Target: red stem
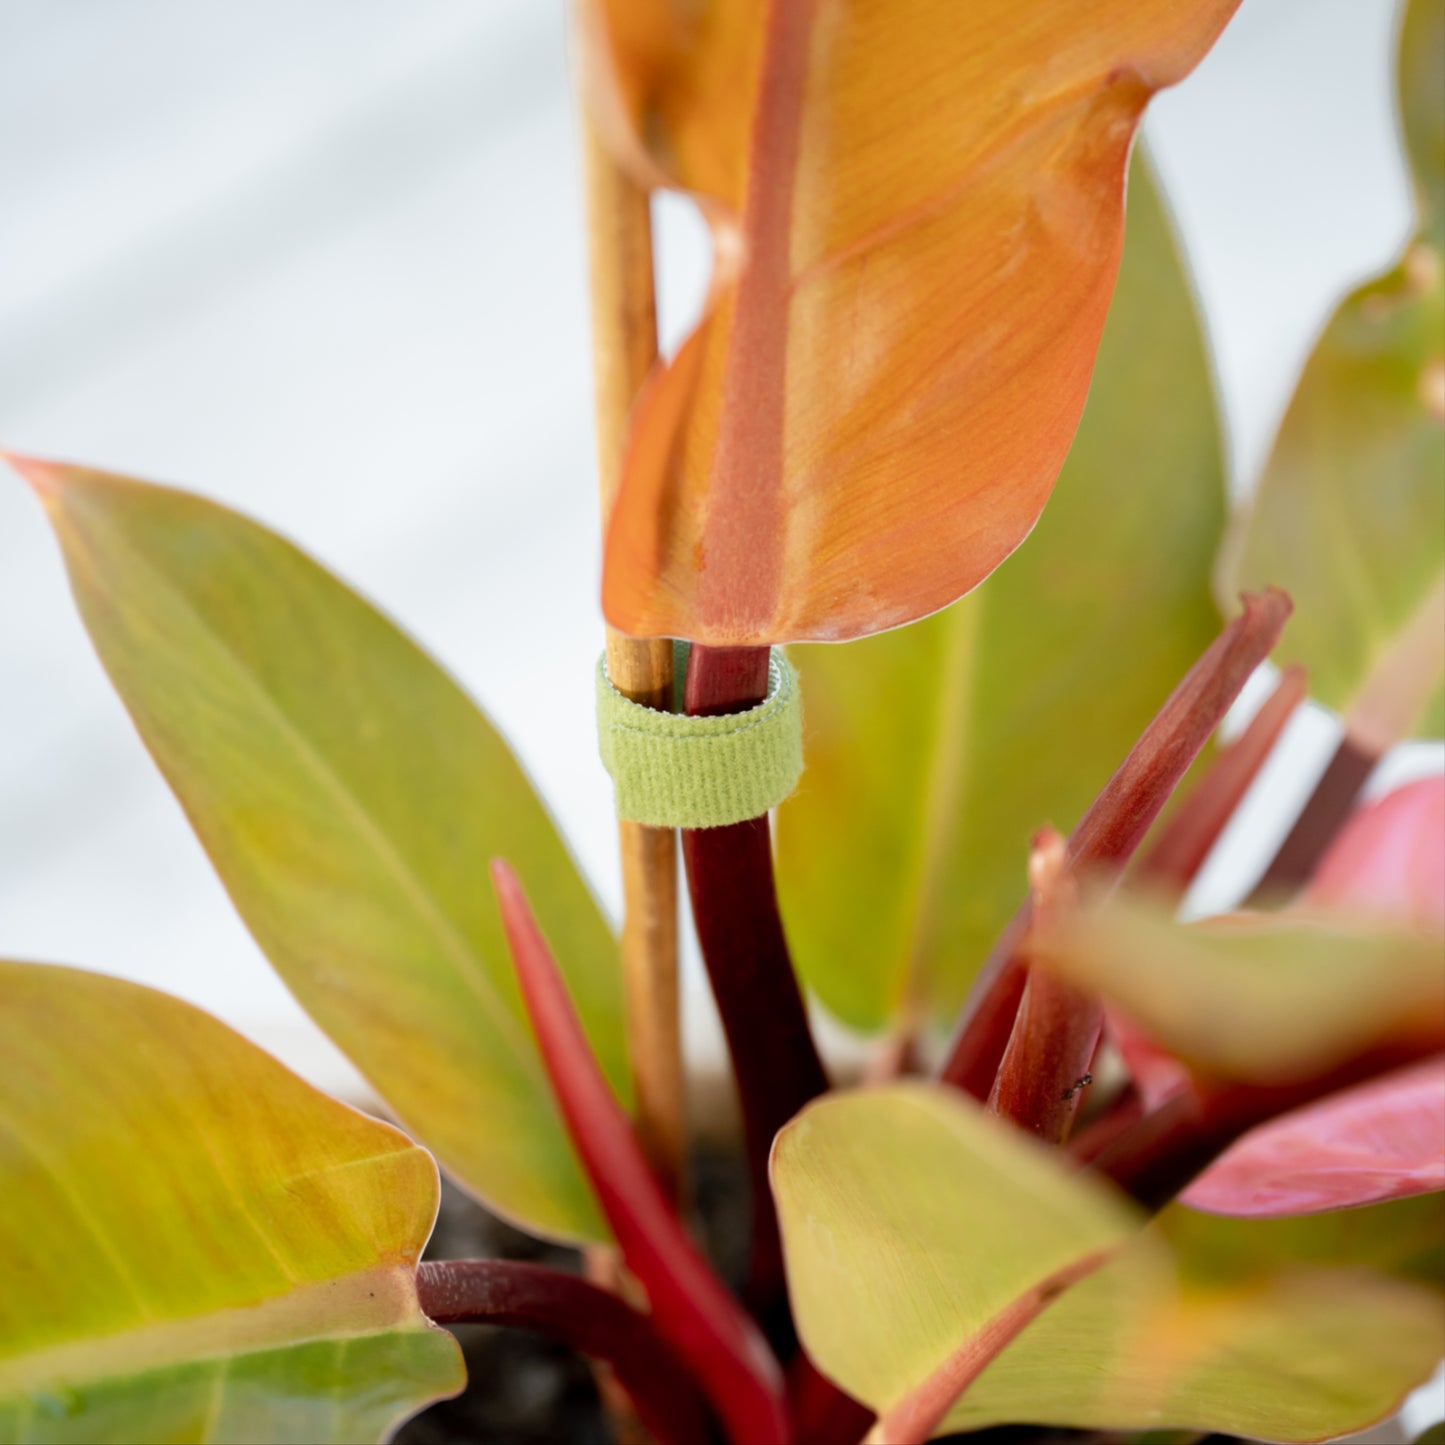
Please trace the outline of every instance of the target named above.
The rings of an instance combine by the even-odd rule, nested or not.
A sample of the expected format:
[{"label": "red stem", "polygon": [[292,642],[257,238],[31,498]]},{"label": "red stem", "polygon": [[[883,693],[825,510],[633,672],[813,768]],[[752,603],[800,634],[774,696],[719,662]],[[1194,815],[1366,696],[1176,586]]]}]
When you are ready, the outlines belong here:
[{"label": "red stem", "polygon": [[1327,849],[1352,812],[1360,792],[1380,757],[1347,735],[1342,739],[1296,822],[1252,892],[1248,903],[1255,906],[1285,902],[1308,881]]},{"label": "red stem", "polygon": [[540,1332],[610,1366],[631,1399],[646,1430],[662,1445],[697,1445],[712,1438],[708,1413],[689,1373],[654,1328],[650,1320],[617,1297],[576,1276],[531,1263],[488,1259],[423,1262],[417,1269],[417,1288],[422,1311],[439,1324],[478,1323],[510,1326]]},{"label": "red stem", "polygon": [[[1244,612],[1228,624],[1179,684],[1069,837],[1068,864],[1075,875],[1087,875],[1093,887],[1111,887],[1254,669],[1271,651],[1292,608],[1287,595],[1276,588],[1243,596]],[[995,946],[967,1002],[940,1078],[982,1100],[989,1096],[1012,1031],[1028,975],[1023,948],[1032,907],[1026,902]]]},{"label": "red stem", "polygon": [[492,875],[519,982],[547,1070],[573,1142],[628,1265],[647,1292],[656,1327],[690,1369],[737,1445],[760,1441],[789,1445],[791,1435],[781,1372],[765,1341],[687,1236],[650,1169],[627,1116],[617,1102],[593,1056],[559,972],[514,873],[504,861],[493,860]]},{"label": "red stem", "polygon": [[875,1412],[847,1394],[821,1374],[806,1353],[800,1351],[789,1368],[789,1394],[800,1445],[837,1445],[841,1442],[860,1442],[874,1421]]},{"label": "red stem", "polygon": [[1181,893],[1190,885],[1261,769],[1306,693],[1305,669],[1296,665],[1284,670],[1275,689],[1238,738],[1217,756],[1201,779],[1162,827],[1157,840],[1138,864],[1134,877],[1140,882]]},{"label": "red stem", "polygon": [[[828,1090],[828,1080],[814,1043],[782,927],[775,890],[769,818],[765,815],[729,826],[682,832],[682,847],[696,929],[727,1042],[740,1098],[751,1193],[752,1243],[747,1297],[780,1350],[792,1344],[775,1207],[768,1183],[768,1158],[776,1133],[809,1101]],[[685,708],[691,715],[723,715],[754,707],[767,697],[768,648],[715,648],[693,645],[687,670]]]}]

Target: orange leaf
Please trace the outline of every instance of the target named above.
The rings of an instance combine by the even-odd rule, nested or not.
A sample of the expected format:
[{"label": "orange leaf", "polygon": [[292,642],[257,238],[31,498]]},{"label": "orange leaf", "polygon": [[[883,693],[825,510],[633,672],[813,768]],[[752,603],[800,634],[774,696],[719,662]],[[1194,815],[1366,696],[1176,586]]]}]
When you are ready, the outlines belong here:
[{"label": "orange leaf", "polygon": [[604,607],[611,622],[635,635],[676,635],[715,645],[854,638],[929,614],[975,586],[1023,540],[1039,514],[1074,436],[1116,273],[1122,240],[1124,175],[1132,139],[1149,96],[1186,75],[1218,35],[1239,0],[982,0],[965,8],[939,0],[585,0],[583,53],[587,101],[618,154],[642,180],[692,191],[713,226],[717,262],[708,314],[669,367],[658,373],[638,404],[604,558]]}]

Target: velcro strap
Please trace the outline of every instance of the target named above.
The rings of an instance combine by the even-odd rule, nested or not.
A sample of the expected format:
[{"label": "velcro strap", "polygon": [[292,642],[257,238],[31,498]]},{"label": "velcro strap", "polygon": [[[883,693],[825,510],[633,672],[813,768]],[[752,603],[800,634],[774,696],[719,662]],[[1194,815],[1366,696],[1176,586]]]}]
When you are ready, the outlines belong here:
[{"label": "velcro strap", "polygon": [[768,693],[761,704],[745,712],[723,716],[696,717],[657,711],[631,701],[615,689],[607,676],[605,654],[597,668],[598,727],[602,760],[614,782],[618,817],[652,826],[695,829],[722,826],[759,816],[782,802],[794,789],[803,767],[801,702],[796,675],[779,649],[770,653]]}]

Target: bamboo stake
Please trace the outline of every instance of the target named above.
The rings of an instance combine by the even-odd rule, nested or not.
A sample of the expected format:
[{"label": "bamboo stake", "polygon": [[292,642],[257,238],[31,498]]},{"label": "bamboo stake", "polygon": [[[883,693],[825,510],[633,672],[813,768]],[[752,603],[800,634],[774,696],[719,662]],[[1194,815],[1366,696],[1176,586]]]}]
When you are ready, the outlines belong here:
[{"label": "bamboo stake", "polygon": [[[636,1127],[645,1153],[666,1194],[675,1199],[681,1190],[685,1128],[677,969],[677,863],[674,831],[619,822],[624,901],[622,948],[628,1034],[637,1108]],[[592,310],[594,380],[602,518],[605,527],[616,491],[631,407],[658,356],[649,198],[613,161],[591,121],[583,118]],[[608,673],[616,689],[650,708],[672,709],[672,648],[667,639],[636,640],[608,628],[606,647]]]}]

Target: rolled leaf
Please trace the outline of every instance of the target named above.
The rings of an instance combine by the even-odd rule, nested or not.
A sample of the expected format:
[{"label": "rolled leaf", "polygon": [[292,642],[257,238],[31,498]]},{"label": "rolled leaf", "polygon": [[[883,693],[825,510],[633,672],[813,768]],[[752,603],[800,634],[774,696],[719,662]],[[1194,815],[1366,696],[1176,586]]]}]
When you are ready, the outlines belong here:
[{"label": "rolled leaf", "polygon": [[1277,1118],[1247,1133],[1181,1195],[1183,1204],[1213,1213],[1249,1217],[1280,1217],[1356,1206],[1445,1189],[1445,1056],[1394,1073]]},{"label": "rolled leaf", "polygon": [[1124,257],[1083,421],[1049,508],[1024,546],[968,598],[922,623],[848,646],[793,648],[803,688],[807,767],[800,786],[777,814],[779,890],[793,955],[805,979],[832,1011],[855,1028],[879,1028],[907,1001],[929,1015],[951,1016],[988,950],[1022,900],[1030,836],[1043,824],[1070,829],[1219,627],[1209,579],[1224,522],[1222,451],[1203,338],[1170,224],[1146,164],[1137,159],[1131,171]]},{"label": "rolled leaf", "polygon": [[634,635],[678,635],[719,646],[860,637],[927,615],[969,591],[1017,546],[1038,518],[1078,424],[1121,253],[1124,175],[1133,135],[1149,97],[1193,68],[1236,8],[1237,0],[1038,0],[1024,8],[999,0],[970,6],[966,17],[939,0],[873,4],[586,0],[582,57],[589,105],[639,179],[691,192],[714,230],[716,268],[706,317],[640,399],[606,543],[603,604],[611,622]]},{"label": "rolled leaf", "polygon": [[1173,1428],[1307,1442],[1366,1427],[1394,1412],[1405,1393],[1428,1378],[1445,1346],[1445,1316],[1438,1291],[1372,1269],[1401,1216],[1377,1215],[1386,1233],[1306,1230],[1278,1269],[1248,1244],[1252,1224],[1173,1210],[1140,1236],[1129,1210],[1021,1135],[1005,1131],[955,1094],[909,1085],[832,1097],[810,1107],[779,1138],[773,1165],[802,1340],[823,1372],[875,1408],[886,1409],[934,1371],[996,1300],[1070,1252],[1129,1239],[1113,1262],[1063,1292],[969,1385],[936,1432],[1018,1423],[1105,1430]]},{"label": "rolled leaf", "polygon": [[422,1405],[460,1390],[465,1374],[455,1340],[429,1325],[418,1307],[414,1270],[438,1208],[435,1163],[400,1132],[325,1097],[214,1019],[174,998],[118,980],[55,966],[2,962],[0,971],[0,1314],[0,1442],[216,1441],[335,1442],[377,1440]]},{"label": "rolled leaf", "polygon": [[1309,1079],[1372,1049],[1396,1045],[1416,1054],[1445,1044],[1445,977],[1438,934],[1397,926],[1356,922],[1327,913],[1223,917],[1192,925],[1179,925],[1148,905],[1119,899],[1079,914],[1035,938],[1034,957],[1078,986],[1111,1001],[1156,1043],[1210,1074],[1258,1083],[1283,1084]]},{"label": "rolled leaf", "polygon": [[[1284,592],[1271,590],[1242,597],[1243,606],[1182,678],[1068,836],[1067,861],[1074,874],[1087,877],[1090,895],[1107,896],[1177,787],[1200,754],[1255,668],[1264,660],[1289,616],[1290,604]],[[993,947],[962,1010],[939,1077],[977,1098],[988,1097],[1013,1028],[1029,974],[1027,952],[1031,932],[1032,903],[1022,905]]]},{"label": "rolled leaf", "polygon": [[485,867],[496,852],[513,858],[560,953],[588,1035],[614,1089],[628,1098],[617,944],[532,786],[497,731],[447,675],[383,616],[281,537],[230,511],[194,496],[78,468],[13,459],[42,496],[63,549],[79,608],[107,671],[253,935],[300,1002],[457,1178],[502,1213],[532,1229],[565,1238],[606,1239],[607,1229],[572,1151],[526,1020]]},{"label": "rolled leaf", "polygon": [[736,1445],[763,1439],[791,1445],[781,1370],[754,1322],[728,1292],[691,1240],[653,1175],[638,1140],[591,1055],[558,968],[512,869],[504,860],[492,860],[491,871],[523,993],[557,1097],[627,1265],[647,1293],[652,1315],[663,1337],[692,1370]]},{"label": "rolled leaf", "polygon": [[1221,597],[1266,581],[1284,587],[1296,601],[1296,615],[1277,656],[1306,664],[1313,692],[1323,703],[1347,713],[1360,738],[1376,752],[1412,732],[1436,738],[1445,733],[1445,464],[1445,47],[1445,0],[1410,0],[1401,36],[1400,92],[1406,147],[1419,200],[1419,230],[1398,266],[1348,297],[1330,322],[1305,368],[1251,507],[1239,518],[1221,573]]}]

